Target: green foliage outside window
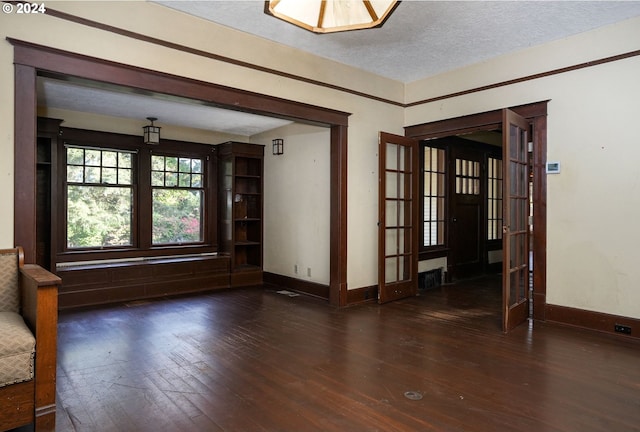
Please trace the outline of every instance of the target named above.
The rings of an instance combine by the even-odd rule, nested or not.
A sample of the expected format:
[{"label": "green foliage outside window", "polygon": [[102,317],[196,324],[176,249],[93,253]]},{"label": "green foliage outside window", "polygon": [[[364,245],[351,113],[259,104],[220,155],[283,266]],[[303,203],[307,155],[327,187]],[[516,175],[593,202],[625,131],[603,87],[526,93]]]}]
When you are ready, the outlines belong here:
[{"label": "green foliage outside window", "polygon": [[202,160],[183,157],[152,155],[151,183],[153,188],[153,207],[152,240],[153,244],[175,244],[199,242],[203,240],[201,219],[202,215],[203,191],[202,187],[203,177]]},{"label": "green foliage outside window", "polygon": [[132,154],[128,152],[77,147],[68,147],[66,151],[67,167],[67,248],[95,248],[132,245],[132,222],[133,200],[132,177]]},{"label": "green foliage outside window", "polygon": [[202,191],[198,190],[166,189],[154,189],[153,194],[153,227],[152,238],[153,244],[164,244],[189,243],[202,241],[201,222],[201,215]]},{"label": "green foliage outside window", "polygon": [[[71,249],[78,248],[96,248],[126,246],[133,246],[134,206],[134,192],[133,185],[137,182],[134,175],[134,153],[124,151],[76,146],[68,146],[66,150],[67,170],[66,177],[67,189],[67,247]],[[153,245],[160,245],[203,242],[203,229],[204,175],[202,159],[172,156],[152,155],[151,160],[151,179],[138,179],[138,181],[150,181],[152,188],[152,221],[138,221],[141,229],[151,229]]]},{"label": "green foliage outside window", "polygon": [[123,246],[132,245],[131,230],[132,194],[130,187],[77,186],[69,185],[67,189],[68,194],[67,205],[67,247],[73,248]]}]

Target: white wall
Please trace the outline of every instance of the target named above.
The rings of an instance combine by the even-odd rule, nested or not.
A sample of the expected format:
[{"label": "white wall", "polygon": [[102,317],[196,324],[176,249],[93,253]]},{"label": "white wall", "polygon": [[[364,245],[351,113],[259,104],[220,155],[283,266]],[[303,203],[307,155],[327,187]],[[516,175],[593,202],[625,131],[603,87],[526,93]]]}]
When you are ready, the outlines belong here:
[{"label": "white wall", "polygon": [[[640,57],[636,57],[419,106],[406,110],[405,124],[410,125],[539,101],[548,100],[548,159],[562,162],[562,173],[548,176],[547,213],[548,227],[547,250],[547,303],[631,317],[640,318],[640,268],[637,264],[640,233],[636,226],[640,216],[640,170],[637,162],[640,158],[640,141],[635,127],[639,113],[640,81]],[[640,18],[507,56],[440,76],[407,85],[407,97],[415,100],[493,83],[640,49]]]},{"label": "white wall", "polygon": [[[0,176],[3,180],[0,194],[0,247],[13,246],[13,233],[13,48],[4,38],[9,37],[113,61],[349,112],[348,145],[347,231],[348,237],[348,288],[377,285],[377,132],[381,130],[402,134],[402,126],[416,124],[549,99],[548,136],[548,159],[562,161],[563,173],[548,178],[548,266],[547,297],[548,303],[640,318],[640,290],[635,286],[640,277],[640,266],[635,265],[639,235],[635,225],[640,215],[640,195],[635,193],[640,185],[636,160],[640,160],[640,149],[636,131],[640,85],[640,61],[638,57],[404,109],[396,106],[171,49],[45,15],[0,15],[0,155]],[[632,20],[403,86],[404,85],[188,16],[149,2],[77,2],[47,2],[47,7],[159,39],[277,69],[286,67],[286,71],[392,100],[411,102],[640,49],[640,19]]]},{"label": "white wall", "polygon": [[[377,138],[379,130],[402,134],[403,108],[343,92],[241,67],[82,25],[47,15],[18,15],[0,14],[0,107],[0,175],[5,180],[0,191],[0,201],[13,204],[13,92],[13,48],[4,38],[8,37],[99,58],[310,104],[350,113],[348,133],[347,238],[347,287],[356,288],[377,284]],[[48,1],[46,7],[165,41],[275,69],[400,102],[403,98],[404,88],[402,84],[236,31],[148,2]],[[0,209],[0,247],[13,246],[13,206],[9,204]],[[322,263],[312,263],[312,279],[315,275],[314,267],[323,267]],[[307,243],[310,249],[316,240],[309,237]],[[302,256],[313,256],[313,250],[306,250]],[[294,251],[286,251],[291,257]]]},{"label": "white wall", "polygon": [[[264,271],[327,285],[330,281],[330,139],[330,132],[328,128],[298,124],[293,124],[251,137],[251,143],[265,144],[264,175]],[[284,155],[272,155],[271,140],[275,138],[284,138]]]}]

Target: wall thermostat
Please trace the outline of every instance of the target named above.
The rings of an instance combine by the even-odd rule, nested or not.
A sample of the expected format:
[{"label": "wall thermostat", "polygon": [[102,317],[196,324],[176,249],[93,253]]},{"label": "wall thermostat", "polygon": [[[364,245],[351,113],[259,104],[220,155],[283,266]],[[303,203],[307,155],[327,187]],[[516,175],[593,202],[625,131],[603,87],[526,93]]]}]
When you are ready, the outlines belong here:
[{"label": "wall thermostat", "polygon": [[560,173],[560,162],[556,161],[552,162],[547,162],[546,165],[546,173],[549,174],[556,174]]}]

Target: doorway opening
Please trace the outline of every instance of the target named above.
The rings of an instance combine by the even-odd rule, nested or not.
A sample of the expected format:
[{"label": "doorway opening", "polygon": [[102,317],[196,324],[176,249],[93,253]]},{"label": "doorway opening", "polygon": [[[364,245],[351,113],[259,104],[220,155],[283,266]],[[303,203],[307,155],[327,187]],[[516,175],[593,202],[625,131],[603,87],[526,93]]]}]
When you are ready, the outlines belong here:
[{"label": "doorway opening", "polygon": [[[480,319],[490,328],[499,327],[502,315],[503,263],[503,228],[505,224],[503,216],[504,196],[510,194],[503,179],[503,129],[498,129],[460,134],[420,141],[424,174],[420,182],[423,236],[420,250],[428,253],[436,243],[432,241],[438,229],[443,229],[441,246],[447,248],[446,267],[420,272],[418,279],[418,293],[425,298],[428,307],[446,315],[456,316],[460,319]],[[518,186],[525,189],[527,206],[521,209],[527,213],[520,216],[526,219],[524,237],[528,238],[526,290],[526,298],[531,298],[533,293],[532,254],[533,187],[532,144],[527,140],[523,171],[526,175],[526,185]],[[438,185],[432,174],[434,163],[427,160],[436,148],[444,154],[443,167],[439,168],[444,185]],[[433,190],[441,190],[444,205],[435,205],[434,196],[440,195]],[[442,227],[434,227],[433,219],[444,220]],[[529,301],[527,317],[531,316],[533,309]],[[518,194],[519,201],[525,194]]]},{"label": "doorway opening", "polygon": [[[443,270],[444,281],[449,283],[458,280],[498,273],[500,269],[502,246],[502,185],[502,136],[499,130],[424,140],[420,142],[423,174],[419,183],[422,214],[422,234],[419,251],[425,256],[436,250],[446,250],[447,265]],[[434,150],[440,155],[436,168],[433,158]]]},{"label": "doorway opening", "polygon": [[[544,321],[546,305],[546,131],[547,100],[530,104],[406,127],[405,137],[420,141],[464,136],[471,133],[504,130],[503,141],[504,156],[503,183],[509,187],[501,188],[503,195],[494,198],[503,200],[504,223],[500,223],[497,216],[490,218],[487,210],[485,233],[492,233],[499,226],[502,230],[502,251],[484,249],[485,257],[484,265],[489,265],[489,251],[494,261],[498,255],[508,256],[502,280],[502,304],[503,330],[507,331],[530,317]],[[450,218],[451,207],[442,203],[446,217],[436,220],[424,220],[424,223],[441,222],[445,236],[446,241],[420,251],[418,271],[423,271],[444,262],[444,267],[449,269],[452,244],[450,231],[455,223]],[[460,177],[461,188],[474,191],[474,168],[472,160]],[[456,187],[457,178],[452,183],[449,187]],[[494,176],[494,182],[501,180]]]},{"label": "doorway opening", "polygon": [[254,114],[287,119],[297,122],[330,128],[330,165],[329,169],[330,197],[330,224],[329,303],[341,307],[347,305],[347,237],[346,233],[347,151],[347,130],[349,113],[314,106],[214,84],[117,63],[47,47],[9,39],[14,48],[15,66],[15,92],[24,96],[15,99],[15,163],[14,242],[23,246],[27,263],[36,261],[37,240],[34,228],[37,220],[37,200],[35,192],[37,180],[36,162],[37,144],[37,77],[43,74],[79,79],[127,87],[142,94],[157,93],[198,101],[218,107],[228,108]]}]

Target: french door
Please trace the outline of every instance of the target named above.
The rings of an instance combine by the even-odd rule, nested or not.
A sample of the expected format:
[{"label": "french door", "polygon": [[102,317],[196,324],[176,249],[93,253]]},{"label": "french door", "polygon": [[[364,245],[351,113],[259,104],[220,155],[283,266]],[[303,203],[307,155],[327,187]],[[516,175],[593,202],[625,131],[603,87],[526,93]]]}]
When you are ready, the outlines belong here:
[{"label": "french door", "polygon": [[384,303],[417,294],[418,237],[418,167],[419,152],[417,140],[391,134],[379,132],[379,208],[378,237],[379,241],[378,276],[379,283],[378,296],[379,303]]},{"label": "french door", "polygon": [[529,172],[528,156],[529,128],[528,121],[511,110],[505,109],[503,113],[503,183],[504,187],[503,212],[503,331],[507,332],[525,321],[529,315]]},{"label": "french door", "polygon": [[[418,141],[410,138],[379,132],[379,267],[379,302],[383,303],[414,295],[417,291],[418,237],[418,186],[419,164]],[[526,119],[509,110],[503,110],[503,279],[502,283],[503,301],[503,331],[507,332],[525,321],[529,315],[529,165],[528,157],[529,124]]]}]

